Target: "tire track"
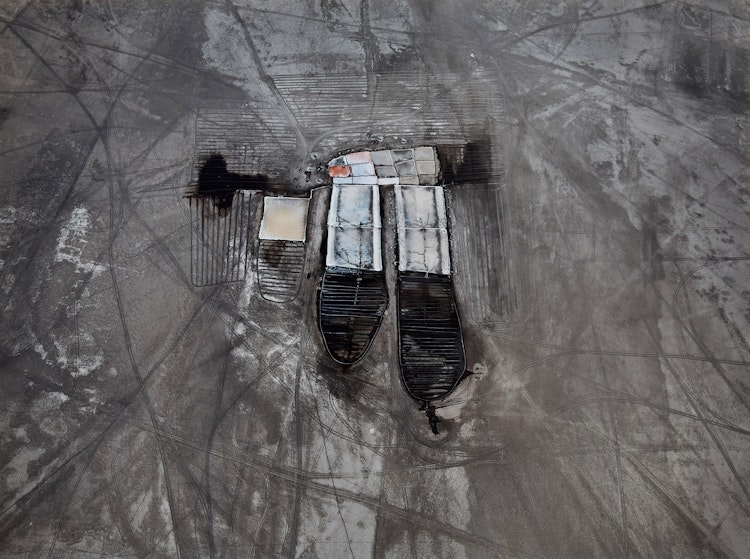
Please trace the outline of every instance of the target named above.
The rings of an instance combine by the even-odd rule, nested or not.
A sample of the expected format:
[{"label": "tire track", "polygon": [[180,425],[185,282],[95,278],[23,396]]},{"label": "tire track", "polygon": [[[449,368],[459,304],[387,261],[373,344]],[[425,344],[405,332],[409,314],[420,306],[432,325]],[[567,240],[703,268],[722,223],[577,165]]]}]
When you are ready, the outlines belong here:
[{"label": "tire track", "polygon": [[[671,308],[673,320],[677,323],[678,327],[674,329],[681,355],[685,355],[685,332],[695,344],[705,354],[705,361],[709,362],[727,387],[748,412],[750,412],[750,403],[740,389],[732,383],[721,365],[724,364],[739,365],[750,364],[746,362],[729,362],[715,358],[712,352],[699,337],[694,331],[694,329],[686,324],[681,317],[678,309],[677,300],[687,281],[695,274],[704,269],[708,268],[712,269],[716,263],[709,262],[692,270],[686,274],[682,275],[674,291],[671,303]],[[684,299],[687,301],[687,294]]]},{"label": "tire track", "polygon": [[[300,394],[301,376],[304,363],[304,356],[307,352],[309,341],[309,336],[302,345],[295,373],[294,397],[293,401],[295,422],[295,457],[296,463],[295,482],[293,486],[294,496],[294,504],[291,524],[287,536],[291,539],[285,555],[291,559],[295,559],[298,539],[302,493],[300,479],[303,471],[302,460],[303,437],[302,430],[302,419],[300,401]],[[308,321],[303,317],[303,332]]]},{"label": "tire track", "polygon": [[296,131],[298,141],[297,152],[299,160],[304,160],[305,156],[309,153],[307,140],[303,128],[296,118],[279,90],[276,86],[272,77],[267,73],[248,28],[248,24],[242,17],[237,6],[230,0],[225,0],[225,5],[242,29],[246,45],[250,51],[258,74],[262,82],[265,83],[269,91],[276,100],[279,107],[285,115],[288,121]]},{"label": "tire track", "polygon": [[[496,542],[443,522],[423,517],[416,511],[387,504],[383,505],[378,498],[370,497],[339,488],[335,490],[341,498],[356,502],[375,511],[382,511],[386,516],[426,530],[433,530],[489,551],[499,557],[503,557],[512,552],[514,557],[539,557],[539,556]],[[334,490],[329,484],[316,481],[303,471],[279,465],[272,460],[265,461],[255,456],[237,456],[213,449],[211,453],[214,457],[248,466],[291,488],[298,486],[335,497]],[[160,436],[176,443],[205,453],[205,447],[201,444],[161,430]],[[147,431],[153,431],[153,425],[131,420],[128,424]]]},{"label": "tire track", "polygon": [[[113,175],[114,165],[108,139],[108,121],[120,97],[124,92],[127,86],[127,79],[121,86],[117,95],[112,102],[102,125],[98,124],[86,105],[81,101],[77,94],[23,36],[11,27],[12,31],[26,47],[54,77],[69,92],[96,130],[106,154],[108,173],[107,182],[110,200],[109,240],[108,244],[109,266],[115,300],[119,319],[123,332],[125,346],[129,361],[155,429],[158,424],[158,419],[153,405],[145,387],[144,381],[136,362],[117,278],[115,262],[114,245],[118,229],[114,224],[122,221],[122,208],[118,213],[115,207],[115,195]],[[162,465],[173,527],[176,528],[174,510],[175,505],[171,482],[164,449],[158,434],[156,441]],[[175,537],[177,558],[180,558],[179,538]],[[163,38],[155,41],[152,50],[156,50]],[[55,539],[48,553],[51,555],[55,545]],[[149,58],[145,57],[133,73]]]}]

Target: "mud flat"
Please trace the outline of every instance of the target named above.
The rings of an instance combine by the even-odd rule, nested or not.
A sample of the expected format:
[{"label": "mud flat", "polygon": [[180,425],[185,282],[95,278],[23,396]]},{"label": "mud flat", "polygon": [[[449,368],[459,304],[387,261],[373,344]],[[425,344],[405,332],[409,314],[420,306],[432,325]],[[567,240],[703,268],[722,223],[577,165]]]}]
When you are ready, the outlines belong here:
[{"label": "mud flat", "polygon": [[[249,2],[94,2],[32,0],[0,3],[0,529],[0,559],[76,557],[492,558],[585,557],[743,558],[750,547],[750,407],[748,165],[748,5],[740,0],[665,2],[389,1]],[[402,348],[428,330],[435,345],[412,343],[414,361],[432,375],[444,364],[461,370],[454,317],[459,317],[466,377],[453,389],[453,372],[409,395],[402,378]],[[307,199],[306,230],[264,227],[263,198]],[[335,186],[367,193],[348,223],[328,223]],[[427,199],[400,237],[396,185]],[[364,304],[373,319],[357,340],[340,308]],[[329,161],[369,151],[355,175],[329,177]],[[318,316],[339,318],[340,349],[329,353]],[[218,154],[216,182],[196,191],[203,165]],[[448,249],[439,215],[430,186],[443,187]],[[431,401],[429,412],[440,420],[434,433],[419,400]],[[423,150],[436,148],[440,172]],[[321,305],[320,289],[340,294]]]}]

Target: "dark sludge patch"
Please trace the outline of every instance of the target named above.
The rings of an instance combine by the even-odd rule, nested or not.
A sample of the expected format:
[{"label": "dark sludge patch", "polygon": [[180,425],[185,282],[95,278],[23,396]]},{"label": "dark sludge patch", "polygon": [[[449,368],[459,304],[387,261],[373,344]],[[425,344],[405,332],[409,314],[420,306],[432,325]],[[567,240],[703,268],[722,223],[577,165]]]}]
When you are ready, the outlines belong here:
[{"label": "dark sludge patch", "polygon": [[265,191],[269,189],[268,177],[262,174],[246,175],[228,171],[226,162],[222,154],[213,154],[205,161],[199,172],[197,192],[199,196],[209,196],[213,198],[215,206],[220,209],[226,209],[232,206],[234,195],[237,190],[258,190]]},{"label": "dark sludge patch", "polygon": [[329,359],[321,355],[318,360],[316,371],[320,379],[324,382],[329,393],[338,400],[353,405],[361,405],[361,393],[366,386],[372,386],[370,382],[363,376],[361,372],[349,365],[345,365],[333,362]]},{"label": "dark sludge patch", "polygon": [[708,78],[705,63],[706,54],[704,45],[696,44],[690,41],[685,41],[679,54],[678,60],[676,61],[675,82],[684,90],[696,97],[701,97],[706,93],[708,82]]},{"label": "dark sludge patch", "polygon": [[435,435],[439,435],[440,433],[438,425],[442,420],[437,416],[436,411],[429,401],[425,401],[419,411],[425,411],[431,431]]},{"label": "dark sludge patch", "polygon": [[492,145],[488,134],[484,133],[462,146],[442,146],[438,148],[438,153],[441,160],[441,166],[443,170],[443,180],[447,184],[484,183],[492,177]]}]

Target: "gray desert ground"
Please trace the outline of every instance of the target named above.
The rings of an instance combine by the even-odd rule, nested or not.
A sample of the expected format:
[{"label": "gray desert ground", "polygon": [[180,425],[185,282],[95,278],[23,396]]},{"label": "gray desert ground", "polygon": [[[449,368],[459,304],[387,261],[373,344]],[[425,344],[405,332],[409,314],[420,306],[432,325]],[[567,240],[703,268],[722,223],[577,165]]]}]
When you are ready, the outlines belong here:
[{"label": "gray desert ground", "polygon": [[[748,217],[749,4],[739,0],[0,0],[0,558],[632,558],[748,558],[750,554],[750,224]],[[326,265],[327,221],[332,189],[326,163],[351,152],[437,148],[448,221],[451,279],[463,337],[467,375],[448,396],[433,402],[438,435],[400,376],[397,210],[394,186],[379,185],[380,236],[387,305],[368,352],[351,366],[338,363],[327,353],[319,322],[319,290]],[[264,194],[309,200],[277,205],[278,212],[307,216],[288,231],[273,222],[270,202],[263,234]],[[210,159],[238,192],[201,194],[199,181]]]}]

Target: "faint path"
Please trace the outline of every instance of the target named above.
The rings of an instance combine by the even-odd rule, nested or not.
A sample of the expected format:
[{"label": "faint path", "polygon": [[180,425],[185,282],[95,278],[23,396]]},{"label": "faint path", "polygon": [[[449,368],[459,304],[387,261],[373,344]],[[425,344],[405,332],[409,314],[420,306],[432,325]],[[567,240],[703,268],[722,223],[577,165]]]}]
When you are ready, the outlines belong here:
[{"label": "faint path", "polygon": [[225,0],[225,5],[242,28],[246,44],[250,51],[258,74],[263,83],[265,83],[272,97],[276,99],[278,106],[282,110],[288,121],[294,128],[296,132],[298,142],[297,149],[297,155],[300,161],[305,159],[308,154],[308,145],[303,128],[289,107],[286,101],[276,86],[273,79],[266,71],[263,63],[248,29],[249,23],[244,20],[241,15],[237,6],[230,0]]},{"label": "faint path", "polygon": [[[300,394],[301,378],[309,343],[309,337],[306,337],[303,343],[301,343],[299,356],[295,373],[294,400],[295,434],[295,458],[296,462],[295,481],[293,488],[294,494],[294,504],[292,515],[291,524],[287,534],[289,542],[285,555],[291,559],[295,559],[299,533],[299,527],[302,493],[300,476],[301,477],[303,470],[302,452],[303,448],[302,416],[300,404]],[[303,332],[305,331],[305,327],[307,320],[303,317]]]},{"label": "faint path", "polygon": [[[144,380],[140,372],[135,358],[120,291],[117,279],[114,249],[114,243],[118,233],[115,224],[122,218],[117,213],[115,205],[114,174],[114,166],[108,140],[108,121],[122,94],[127,88],[128,79],[122,84],[116,96],[112,100],[108,111],[102,125],[98,124],[95,118],[86,105],[81,100],[76,92],[17,30],[10,26],[11,30],[16,36],[58,82],[69,92],[96,130],[106,154],[108,171],[107,181],[110,199],[109,240],[108,245],[110,274],[120,322],[123,332],[125,347],[141,393],[148,408],[155,430],[158,425],[158,421],[155,410],[144,384]],[[158,430],[156,440],[162,465],[170,510],[172,514],[173,525],[176,526],[175,509],[175,504],[166,456]],[[178,537],[175,537],[177,558],[181,557]],[[52,554],[56,541],[55,537],[49,550],[48,557]],[[156,50],[162,40],[156,40],[152,48],[152,52]],[[147,55],[138,63],[139,68],[148,59]],[[76,183],[72,182],[65,201]],[[61,205],[58,212],[63,209]]]}]

